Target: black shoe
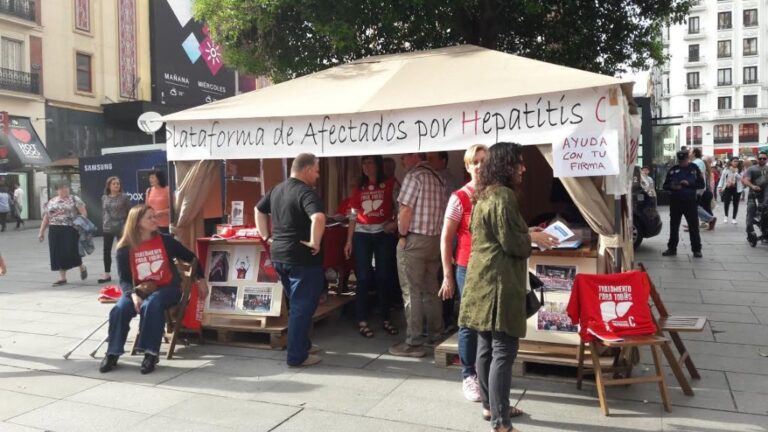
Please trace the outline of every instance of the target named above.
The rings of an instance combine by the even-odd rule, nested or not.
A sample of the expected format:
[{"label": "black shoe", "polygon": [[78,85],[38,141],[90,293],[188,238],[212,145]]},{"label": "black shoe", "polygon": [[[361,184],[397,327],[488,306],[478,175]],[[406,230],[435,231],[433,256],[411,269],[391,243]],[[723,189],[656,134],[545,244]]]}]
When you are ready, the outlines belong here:
[{"label": "black shoe", "polygon": [[695,251],[694,253],[693,251],[693,256],[696,258],[702,258],[703,256],[701,252],[699,251]]},{"label": "black shoe", "polygon": [[99,283],[103,283],[110,282],[112,280],[111,277],[107,277],[105,278],[101,278],[96,281]]},{"label": "black shoe", "polygon": [[140,370],[141,374],[148,374],[154,371],[155,367],[158,362],[158,356],[146,353],[141,365],[141,369]]},{"label": "black shoe", "polygon": [[117,365],[118,356],[109,354],[102,359],[99,369],[100,373],[106,373],[110,371]]},{"label": "black shoe", "polygon": [[668,249],[662,253],[662,256],[676,256],[677,254],[676,250]]}]

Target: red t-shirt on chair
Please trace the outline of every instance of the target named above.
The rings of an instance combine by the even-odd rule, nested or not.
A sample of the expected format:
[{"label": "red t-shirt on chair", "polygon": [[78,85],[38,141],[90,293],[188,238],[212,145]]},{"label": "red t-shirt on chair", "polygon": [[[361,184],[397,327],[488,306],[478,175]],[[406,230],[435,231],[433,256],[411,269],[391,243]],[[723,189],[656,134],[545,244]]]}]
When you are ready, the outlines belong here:
[{"label": "red t-shirt on chair", "polygon": [[656,334],[656,329],[648,302],[650,287],[646,274],[639,271],[632,271],[624,273],[598,275],[586,274],[578,274],[575,279],[567,309],[568,316],[580,325],[580,335],[584,341],[591,341],[594,333],[606,340],[627,336]]}]

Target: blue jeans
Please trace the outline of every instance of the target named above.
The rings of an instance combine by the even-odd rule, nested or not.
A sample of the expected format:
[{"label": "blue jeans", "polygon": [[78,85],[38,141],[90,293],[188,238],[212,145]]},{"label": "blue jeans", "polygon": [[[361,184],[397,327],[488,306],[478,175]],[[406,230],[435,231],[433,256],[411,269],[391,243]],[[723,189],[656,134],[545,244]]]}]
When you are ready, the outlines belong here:
[{"label": "blue jeans", "polygon": [[[355,298],[356,308],[356,318],[358,322],[367,321],[367,314],[369,291],[375,287],[377,294],[378,306],[381,310],[383,320],[388,321],[390,317],[390,308],[392,296],[394,289],[394,275],[397,270],[395,262],[395,250],[397,238],[392,235],[382,232],[373,234],[356,232],[353,235],[353,253],[355,264],[355,275],[357,279],[357,285]],[[372,265],[372,260],[375,256],[376,269]]]},{"label": "blue jeans", "polygon": [[[478,336],[476,331],[472,329],[464,327],[459,327],[458,334],[458,347],[459,357],[462,364],[462,377],[466,378],[477,374],[475,366],[477,354]],[[463,293],[467,268],[462,266],[456,265],[455,278],[459,299],[459,301]]]},{"label": "blue jeans", "polygon": [[[167,286],[157,290],[144,300],[140,309],[139,339],[137,345],[137,350],[158,356],[165,328],[165,310],[178,303],[182,293],[178,287]],[[109,319],[108,344],[107,354],[120,356],[124,353],[124,347],[130,327],[130,322],[137,314],[130,294],[126,293],[119,300],[111,310]]]},{"label": "blue jeans", "polygon": [[708,212],[701,206],[697,206],[697,212],[699,219],[703,222],[708,223],[712,220],[714,216]]},{"label": "blue jeans", "polygon": [[313,316],[317,308],[320,296],[324,288],[325,278],[322,265],[304,266],[281,263],[274,263],[275,268],[280,277],[288,303],[289,316],[288,331],[287,364],[291,366],[298,366],[306,360],[309,354],[308,352],[312,345],[309,334],[312,326]]}]

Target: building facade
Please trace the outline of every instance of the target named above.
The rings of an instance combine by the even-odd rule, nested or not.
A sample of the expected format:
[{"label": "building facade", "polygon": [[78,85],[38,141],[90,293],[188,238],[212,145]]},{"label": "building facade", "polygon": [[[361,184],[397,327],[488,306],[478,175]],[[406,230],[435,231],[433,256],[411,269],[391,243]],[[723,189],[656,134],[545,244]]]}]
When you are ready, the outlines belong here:
[{"label": "building facade", "polygon": [[654,117],[680,117],[679,131],[676,135],[676,146],[701,146],[705,155],[753,155],[759,146],[768,142],[768,2],[756,0],[700,0],[694,2],[685,23],[663,29],[663,44],[669,59],[665,64],[655,67],[652,73]]}]

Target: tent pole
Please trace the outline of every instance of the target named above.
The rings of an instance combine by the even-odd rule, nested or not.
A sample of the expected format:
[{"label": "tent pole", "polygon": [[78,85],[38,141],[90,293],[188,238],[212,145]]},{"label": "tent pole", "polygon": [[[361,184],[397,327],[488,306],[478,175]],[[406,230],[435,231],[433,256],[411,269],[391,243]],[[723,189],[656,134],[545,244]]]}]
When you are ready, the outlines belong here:
[{"label": "tent pole", "polygon": [[175,224],[176,220],[175,203],[175,194],[177,190],[176,179],[176,170],[175,161],[168,161],[166,167],[168,175],[167,174],[168,185],[170,190],[169,203],[169,219],[171,224]]},{"label": "tent pole", "polygon": [[[621,201],[621,195],[614,195],[614,215],[615,233],[619,238],[623,238],[622,214]],[[614,259],[615,263],[615,272],[620,273],[622,269],[622,248],[616,246]]]}]

